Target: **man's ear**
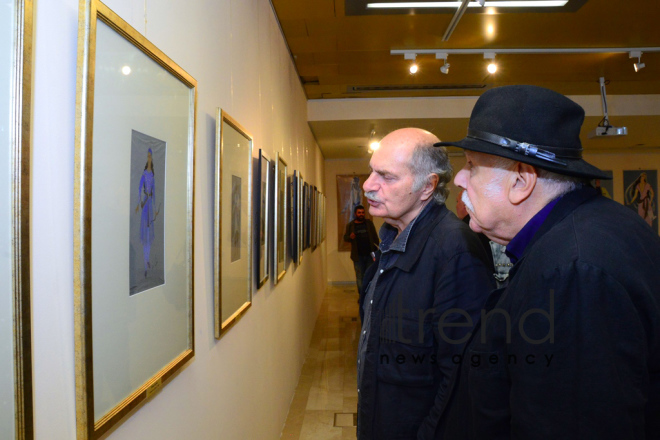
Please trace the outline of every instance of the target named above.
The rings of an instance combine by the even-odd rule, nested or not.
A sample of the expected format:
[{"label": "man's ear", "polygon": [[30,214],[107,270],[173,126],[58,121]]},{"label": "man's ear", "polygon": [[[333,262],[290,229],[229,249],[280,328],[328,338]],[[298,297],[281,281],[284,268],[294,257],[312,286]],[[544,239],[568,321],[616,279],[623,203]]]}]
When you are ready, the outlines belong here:
[{"label": "man's ear", "polygon": [[519,162],[517,162],[511,172],[510,177],[508,198],[511,204],[518,205],[528,199],[532,193],[536,185],[538,177],[535,168],[531,165]]},{"label": "man's ear", "polygon": [[422,193],[420,197],[422,201],[425,201],[432,197],[439,180],[437,174],[433,173],[428,176],[426,183],[422,189]]}]

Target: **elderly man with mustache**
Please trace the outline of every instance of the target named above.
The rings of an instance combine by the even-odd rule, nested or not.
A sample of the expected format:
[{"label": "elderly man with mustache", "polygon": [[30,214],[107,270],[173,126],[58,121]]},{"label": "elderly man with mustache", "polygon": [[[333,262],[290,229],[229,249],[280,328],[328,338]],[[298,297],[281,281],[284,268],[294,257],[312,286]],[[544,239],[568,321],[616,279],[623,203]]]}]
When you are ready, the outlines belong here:
[{"label": "elderly man with mustache", "polygon": [[452,170],[445,150],[432,147],[439,140],[430,133],[419,129],[407,128],[392,132],[381,140],[380,146],[370,160],[371,174],[363,186],[371,215],[383,218],[385,223],[380,231],[381,245],[374,263],[364,275],[365,294],[363,298],[364,320],[359,342],[358,361],[358,440],[369,440],[432,438],[447,397],[446,391],[451,378],[460,363],[464,344],[489,292],[494,286],[494,279],[486,253],[475,233],[444,206]]},{"label": "elderly man with mustache", "polygon": [[478,100],[471,115],[467,137],[461,141],[435,144],[442,147],[450,144],[465,149],[466,165],[455,177],[456,186],[461,186],[472,229],[503,245],[515,266],[510,270],[508,287],[491,292],[481,319],[468,344],[460,372],[450,385],[453,391],[435,438],[456,439],[660,439],[660,238],[635,212],[605,197],[590,185],[590,179],[608,179],[607,174],[583,160],[580,131],[585,114],[580,106],[563,95],[544,88],[520,85],[495,88],[484,93]]}]

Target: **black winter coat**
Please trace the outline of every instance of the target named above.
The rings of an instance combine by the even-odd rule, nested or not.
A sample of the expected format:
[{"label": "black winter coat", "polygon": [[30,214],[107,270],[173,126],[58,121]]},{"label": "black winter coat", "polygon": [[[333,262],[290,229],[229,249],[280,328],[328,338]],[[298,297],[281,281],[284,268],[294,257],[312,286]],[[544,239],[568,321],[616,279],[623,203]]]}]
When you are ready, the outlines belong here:
[{"label": "black winter coat", "polygon": [[[443,205],[435,205],[414,223],[406,248],[391,267],[379,275],[373,298],[371,321],[372,325],[368,342],[362,383],[358,393],[358,438],[379,440],[429,438],[436,429],[449,377],[457,366],[451,357],[462,352],[465,342],[460,340],[471,328],[478,316],[487,295],[494,286],[494,279],[484,250],[475,233]],[[379,250],[376,264],[371,265],[364,277],[364,285],[368,284],[379,267],[380,255]],[[443,315],[452,308],[460,311]]]},{"label": "black winter coat", "polygon": [[608,440],[660,438],[660,238],[635,212],[600,195],[590,187],[568,193],[557,203],[512,270],[508,287],[492,293],[487,302],[488,314],[474,333],[467,348],[451,402],[443,415],[442,428],[436,437],[454,440],[467,439],[589,439]]}]

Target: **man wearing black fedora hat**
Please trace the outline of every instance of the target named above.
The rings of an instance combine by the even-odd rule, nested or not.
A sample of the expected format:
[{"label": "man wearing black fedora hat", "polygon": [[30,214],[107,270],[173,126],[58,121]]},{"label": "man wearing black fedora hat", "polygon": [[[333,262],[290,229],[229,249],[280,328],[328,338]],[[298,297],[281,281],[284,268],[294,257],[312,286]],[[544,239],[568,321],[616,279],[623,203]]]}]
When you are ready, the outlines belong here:
[{"label": "man wearing black fedora hat", "polygon": [[514,265],[509,276],[509,286],[492,292],[462,356],[460,369],[451,382],[452,396],[435,434],[436,438],[541,439],[639,439],[660,437],[660,238],[634,212],[604,197],[589,185],[589,179],[608,179],[606,174],[583,160],[579,133],[585,115],[581,106],[551,90],[530,86],[507,86],[488,90],[478,100],[471,115],[467,137],[458,142],[440,142],[436,146],[453,145],[465,149],[466,165],[455,177],[455,184],[464,189],[463,198],[471,218],[469,227],[504,245]]}]

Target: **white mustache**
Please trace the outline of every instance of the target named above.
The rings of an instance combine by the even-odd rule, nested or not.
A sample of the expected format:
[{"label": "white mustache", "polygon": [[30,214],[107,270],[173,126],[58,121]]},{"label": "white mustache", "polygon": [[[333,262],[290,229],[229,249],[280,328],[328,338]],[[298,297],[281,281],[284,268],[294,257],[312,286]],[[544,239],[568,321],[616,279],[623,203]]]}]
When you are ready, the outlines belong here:
[{"label": "white mustache", "polygon": [[468,210],[474,213],[475,212],[474,207],[468,196],[467,191],[464,190],[462,193],[461,198],[462,201],[465,205]]},{"label": "white mustache", "polygon": [[365,192],[364,195],[367,199],[378,203],[382,203],[382,202],[376,195],[376,191],[368,191],[370,192]]}]

